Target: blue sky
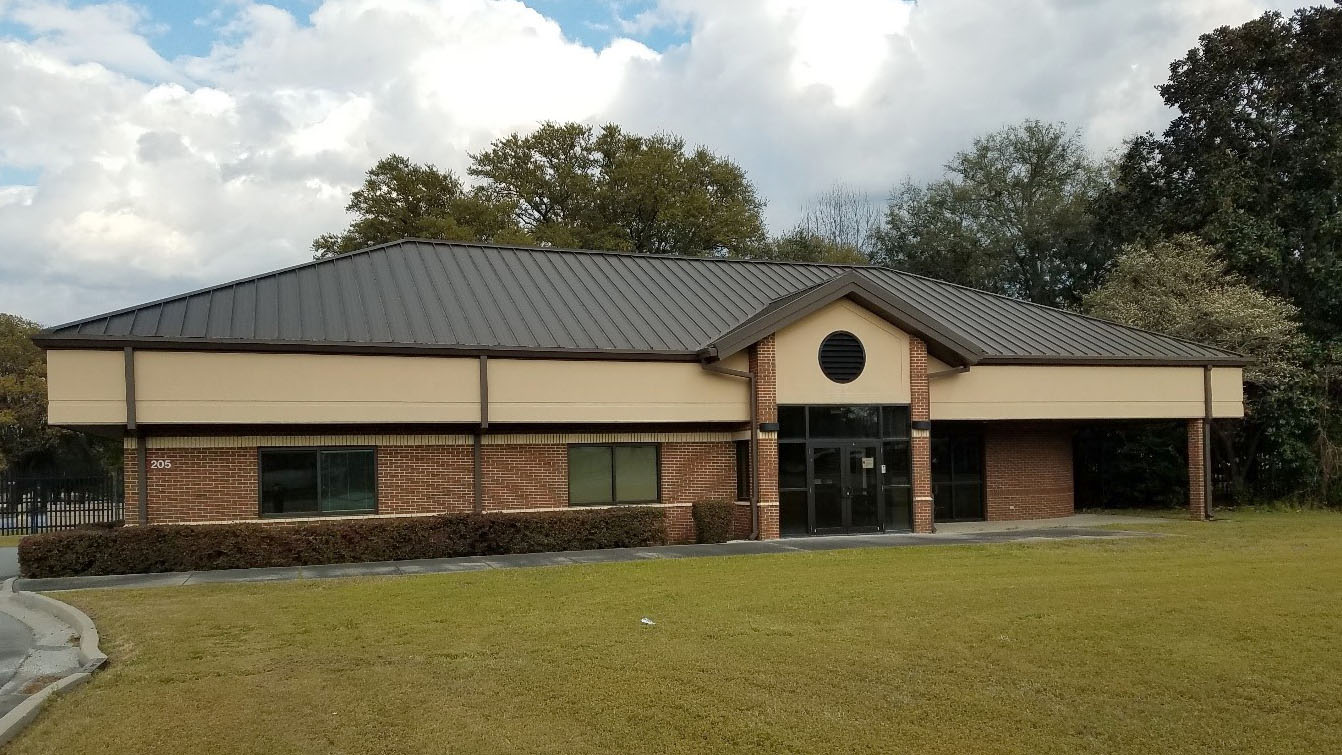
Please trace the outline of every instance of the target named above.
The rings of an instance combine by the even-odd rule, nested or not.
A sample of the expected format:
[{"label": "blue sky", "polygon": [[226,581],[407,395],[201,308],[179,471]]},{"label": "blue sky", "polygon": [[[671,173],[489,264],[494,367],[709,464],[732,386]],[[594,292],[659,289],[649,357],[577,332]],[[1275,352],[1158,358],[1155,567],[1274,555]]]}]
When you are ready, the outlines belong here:
[{"label": "blue sky", "polygon": [[[657,51],[688,41],[688,32],[682,24],[662,23],[645,29],[622,26],[621,21],[631,21],[656,7],[654,0],[605,0],[594,2],[583,0],[529,0],[526,4],[558,23],[569,38],[596,49],[602,49],[618,36],[634,39]],[[147,39],[158,53],[169,60],[182,56],[200,56],[206,54],[238,4],[235,0],[134,0],[128,4],[143,11],[147,18],[143,30]],[[320,0],[272,0],[266,4],[286,10],[301,23],[307,23],[310,14],[321,4]],[[0,20],[0,36],[31,37],[27,30],[13,23]],[[104,0],[72,0],[67,4],[72,7],[95,5]]]}]

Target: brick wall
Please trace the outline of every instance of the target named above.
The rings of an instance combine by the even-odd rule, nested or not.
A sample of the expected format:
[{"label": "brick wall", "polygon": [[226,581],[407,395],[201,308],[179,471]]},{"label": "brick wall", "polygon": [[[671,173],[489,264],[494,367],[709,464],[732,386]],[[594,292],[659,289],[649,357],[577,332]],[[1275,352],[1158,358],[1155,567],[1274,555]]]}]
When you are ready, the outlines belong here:
[{"label": "brick wall", "polygon": [[[148,468],[148,514],[150,523],[171,523],[200,522],[256,518],[259,510],[256,450],[244,448],[151,449],[147,450]],[[127,491],[126,506],[128,523],[138,523],[138,499],[135,450],[127,449],[124,456]],[[156,467],[155,462],[166,466]]]},{"label": "brick wall", "polygon": [[[258,449],[254,447],[232,448],[149,449],[149,520],[151,524],[247,520],[259,518],[258,479]],[[384,445],[377,448],[379,514],[469,513],[474,505],[472,449],[470,445]],[[490,511],[568,507],[567,443],[514,445],[487,445],[482,446],[484,509]],[[703,499],[734,500],[736,490],[734,442],[730,441],[675,442],[661,442],[662,502],[679,505],[666,507],[668,530],[675,542],[692,542],[695,536],[689,503]],[[124,453],[128,521],[135,524],[137,507],[135,451],[128,448]],[[776,531],[776,505],[772,519]]]},{"label": "brick wall", "polygon": [[[482,461],[483,501],[485,511],[559,507],[568,507],[567,444],[550,444],[508,445],[483,445]],[[470,460],[471,449],[466,447],[465,452]]]},{"label": "brick wall", "polygon": [[[778,451],[777,432],[759,433],[759,495],[760,539],[771,539],[780,537],[778,518]],[[749,368],[755,375],[756,407],[757,413],[754,422],[777,422],[776,357],[775,337],[771,334],[757,343],[748,350]]]},{"label": "brick wall", "polygon": [[734,501],[736,497],[736,463],[734,442],[716,442],[670,442],[661,444],[661,495],[663,502],[688,504],[702,500]]},{"label": "brick wall", "polygon": [[430,513],[469,513],[473,508],[473,471],[472,450],[471,446],[423,446],[393,445],[377,447],[378,486],[379,512],[389,514]]},{"label": "brick wall", "polygon": [[[913,507],[913,532],[928,533],[934,530],[930,458],[930,436],[927,430],[913,430],[910,442]],[[925,342],[915,337],[910,337],[909,351],[910,399],[910,421],[926,421],[930,419],[930,392],[928,382],[928,357]]]},{"label": "brick wall", "polygon": [[1072,454],[1072,427],[1064,423],[988,422],[984,430],[984,482],[987,520],[1015,520],[1068,516],[1074,513],[1074,488]]},{"label": "brick wall", "polygon": [[1205,440],[1203,419],[1193,419],[1188,421],[1187,430],[1187,448],[1189,483],[1188,487],[1189,493],[1188,505],[1190,518],[1201,520],[1206,518],[1206,489],[1204,445]]}]

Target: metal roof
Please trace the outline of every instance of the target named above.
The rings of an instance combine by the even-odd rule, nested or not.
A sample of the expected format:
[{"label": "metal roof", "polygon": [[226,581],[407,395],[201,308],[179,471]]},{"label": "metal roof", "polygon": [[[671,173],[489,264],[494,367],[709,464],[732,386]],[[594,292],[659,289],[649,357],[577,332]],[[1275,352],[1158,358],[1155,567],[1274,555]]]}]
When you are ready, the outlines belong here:
[{"label": "metal roof", "polygon": [[976,363],[1244,363],[1242,356],[1204,345],[880,267],[773,262],[486,245],[412,239],[381,245],[49,328],[33,340],[46,347],[200,348],[242,350],[444,353],[646,359],[694,359],[723,336],[748,330],[752,321],[797,309],[796,301],[817,299],[822,283],[845,296],[880,300],[925,330],[925,336]]}]

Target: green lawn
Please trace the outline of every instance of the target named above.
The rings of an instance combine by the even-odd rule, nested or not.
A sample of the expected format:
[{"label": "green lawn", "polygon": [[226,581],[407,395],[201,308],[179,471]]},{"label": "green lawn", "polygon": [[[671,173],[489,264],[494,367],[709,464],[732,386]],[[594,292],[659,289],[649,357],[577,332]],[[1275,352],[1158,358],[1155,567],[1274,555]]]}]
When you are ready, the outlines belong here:
[{"label": "green lawn", "polygon": [[19,543],[27,535],[0,535],[0,547],[16,547]]},{"label": "green lawn", "polygon": [[113,664],[89,684],[50,706],[12,748],[14,753],[279,753],[758,752],[1305,753],[1342,751],[1342,514],[1232,514],[1230,521],[1149,525],[1169,536],[1155,539],[871,550],[537,569],[420,577],[63,593],[97,620]]}]

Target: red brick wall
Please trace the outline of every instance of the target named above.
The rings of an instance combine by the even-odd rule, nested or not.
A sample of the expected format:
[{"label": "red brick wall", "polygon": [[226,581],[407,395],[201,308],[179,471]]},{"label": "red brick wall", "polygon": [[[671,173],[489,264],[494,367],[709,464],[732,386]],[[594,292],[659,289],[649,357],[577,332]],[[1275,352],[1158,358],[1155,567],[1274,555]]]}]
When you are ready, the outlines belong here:
[{"label": "red brick wall", "polygon": [[[151,449],[147,450],[148,468],[148,514],[150,523],[200,522],[257,518],[259,509],[256,450],[252,448]],[[126,508],[128,523],[138,523],[135,450],[128,450],[124,456],[127,490]],[[170,466],[156,468],[155,461]]]},{"label": "red brick wall", "polygon": [[[778,446],[776,433],[760,434],[759,443],[759,494],[760,539],[771,539],[780,537],[778,518]],[[751,347],[748,353],[750,371],[755,374],[756,407],[757,413],[754,422],[777,422],[776,357],[775,337],[771,334]]]},{"label": "red brick wall", "polygon": [[661,444],[661,495],[663,503],[691,503],[702,500],[734,501],[736,497],[736,464],[734,443],[730,441],[712,442],[667,442]]},{"label": "red brick wall", "polygon": [[[485,511],[538,508],[563,507],[568,506],[567,444],[534,444],[530,445],[484,445],[482,455],[483,501]],[[465,447],[465,452],[470,459],[471,448]]]},{"label": "red brick wall", "polygon": [[[149,523],[182,523],[255,519],[259,517],[257,447],[149,450]],[[381,514],[470,513],[474,503],[472,449],[469,445],[414,446],[390,445],[378,447],[378,509]],[[484,506],[485,511],[568,507],[566,443],[518,445],[486,445],[482,447]],[[665,503],[688,504],[704,499],[734,500],[736,491],[734,442],[729,441],[661,443],[662,498]],[[689,505],[667,507],[668,527],[674,542],[693,542],[694,528]],[[135,451],[124,451],[127,517],[135,524],[137,508]],[[153,461],[168,461],[167,468],[153,468]],[[773,518],[776,531],[776,506]]]},{"label": "red brick wall", "polygon": [[[910,441],[913,507],[913,532],[928,533],[934,530],[930,460],[930,438],[927,431],[914,430]],[[928,357],[925,342],[915,337],[910,337],[909,353],[910,367],[910,421],[925,421],[930,419],[930,392],[928,382]]]},{"label": "red brick wall", "polygon": [[1072,428],[1064,423],[988,422],[984,430],[984,480],[987,520],[1015,520],[1068,516],[1074,513],[1074,488],[1072,454]]},{"label": "red brick wall", "polygon": [[1188,505],[1190,518],[1201,520],[1206,518],[1205,458],[1204,453],[1204,419],[1193,419],[1188,421],[1187,432],[1187,447],[1189,482],[1189,496]]},{"label": "red brick wall", "polygon": [[377,453],[379,512],[387,514],[432,513],[470,513],[473,508],[473,462],[471,446],[393,446],[378,446]]}]

